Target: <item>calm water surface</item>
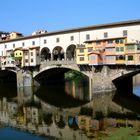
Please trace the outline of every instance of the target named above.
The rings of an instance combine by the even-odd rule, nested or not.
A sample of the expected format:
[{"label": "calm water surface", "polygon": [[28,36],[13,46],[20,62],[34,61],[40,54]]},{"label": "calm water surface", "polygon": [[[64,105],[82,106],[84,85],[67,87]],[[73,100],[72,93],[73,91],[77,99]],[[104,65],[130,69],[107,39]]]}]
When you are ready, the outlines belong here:
[{"label": "calm water surface", "polygon": [[0,139],[3,140],[53,140],[53,138],[41,137],[33,135],[29,133],[24,132],[16,130],[17,129],[7,128],[1,128],[0,131]]},{"label": "calm water surface", "polygon": [[[88,84],[76,83],[67,81],[64,85],[50,85],[33,90],[31,87],[22,88],[18,89],[14,87],[7,87],[0,88],[0,122],[2,123],[2,127],[0,129],[0,139],[9,140],[49,140],[53,139],[78,140],[86,140],[91,139],[90,137],[96,136],[95,131],[93,133],[89,128],[99,129],[97,124],[101,118],[116,115],[116,116],[126,114],[132,110],[137,112],[139,109],[140,85],[135,86],[133,90],[134,94],[134,98],[130,96],[127,97],[118,95],[116,96],[114,92],[107,93],[95,94],[92,101],[89,102],[89,95]],[[131,114],[131,118],[138,117],[136,113]],[[90,123],[84,123],[89,119]],[[131,106],[132,102],[134,102],[134,106]],[[44,137],[38,136],[40,135],[46,136]],[[103,127],[99,128],[103,130]],[[17,127],[19,129],[13,129]]]}]

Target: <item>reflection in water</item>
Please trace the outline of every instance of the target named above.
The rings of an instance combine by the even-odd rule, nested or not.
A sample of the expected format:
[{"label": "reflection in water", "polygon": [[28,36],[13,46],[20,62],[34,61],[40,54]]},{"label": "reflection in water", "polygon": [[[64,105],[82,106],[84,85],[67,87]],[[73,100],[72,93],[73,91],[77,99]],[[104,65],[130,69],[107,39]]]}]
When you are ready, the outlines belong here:
[{"label": "reflection in water", "polygon": [[[93,100],[87,103],[83,100],[85,96],[78,96],[78,94],[72,92],[68,92],[69,85],[65,87],[59,87],[58,85],[54,87],[49,86],[46,88],[42,87],[36,91],[33,95],[31,87],[18,89],[17,97],[6,98],[1,95],[0,102],[0,123],[3,127],[8,126],[20,129],[21,130],[30,132],[30,133],[42,136],[47,136],[48,139],[58,139],[56,138],[62,139],[75,140],[73,139],[80,140],[84,140],[88,139],[92,137],[99,137],[101,138],[107,136],[111,133],[118,130],[117,128],[121,126],[125,127],[128,126],[134,127],[138,130],[140,129],[140,125],[139,116],[135,113],[134,113],[127,109],[122,106],[124,104],[119,105],[115,103],[121,99],[118,93],[116,98],[115,93],[103,93],[94,95]],[[123,99],[123,103],[128,102],[128,105],[132,103],[127,97],[125,102]],[[10,91],[8,91],[5,95],[9,95]],[[127,138],[132,137],[130,134]],[[137,106],[133,106],[132,110]],[[122,139],[121,135],[119,139]],[[116,101],[112,101],[112,99]]]},{"label": "reflection in water", "polygon": [[64,107],[62,108],[73,107],[78,106],[82,104],[84,104],[88,101],[85,99],[84,99],[83,95],[78,96],[77,94],[76,96],[76,92],[70,92],[72,91],[67,89],[69,88],[66,84],[66,87],[62,86],[64,85],[56,85],[54,89],[54,86],[51,86],[49,85],[45,87],[40,87],[36,92],[35,94],[41,99],[46,102],[52,105],[54,105],[58,107]]}]

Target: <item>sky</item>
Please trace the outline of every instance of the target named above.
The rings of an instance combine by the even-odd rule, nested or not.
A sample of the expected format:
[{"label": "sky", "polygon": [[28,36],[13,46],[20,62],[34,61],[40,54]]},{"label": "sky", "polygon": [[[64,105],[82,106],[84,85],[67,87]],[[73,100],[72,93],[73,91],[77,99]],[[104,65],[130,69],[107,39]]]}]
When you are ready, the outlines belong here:
[{"label": "sky", "polygon": [[5,31],[10,32],[14,31],[23,33],[25,35],[29,35],[33,32],[37,30],[46,30],[49,32],[66,29],[81,27],[94,25],[114,22],[131,20],[140,19],[140,0],[0,0],[0,12],[1,10],[0,19],[0,31]]}]

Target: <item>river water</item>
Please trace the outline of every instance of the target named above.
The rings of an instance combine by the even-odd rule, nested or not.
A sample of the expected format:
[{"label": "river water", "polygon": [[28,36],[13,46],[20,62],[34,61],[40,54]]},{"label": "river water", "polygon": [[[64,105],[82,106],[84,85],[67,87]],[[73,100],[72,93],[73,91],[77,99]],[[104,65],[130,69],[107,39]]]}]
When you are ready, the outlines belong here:
[{"label": "river water", "polygon": [[[135,94],[131,97],[122,97],[112,92],[105,93],[95,94],[92,101],[89,101],[89,95],[88,84],[84,84],[80,83],[77,86],[75,82],[66,81],[64,85],[55,85],[41,86],[40,88],[36,89],[29,87],[17,89],[16,87],[1,86],[0,91],[0,122],[1,126],[0,131],[0,139],[9,140],[49,140],[53,139],[78,140],[83,140],[90,139],[91,136],[96,137],[96,132],[98,132],[98,129],[104,129],[104,126],[98,126],[99,120],[105,117],[108,118],[113,117],[113,115],[126,117],[126,113],[131,116],[131,119],[137,119],[139,112],[139,106],[140,88],[139,84],[135,84],[133,91]],[[90,132],[91,128],[92,126],[95,132]],[[134,102],[134,107],[130,105]],[[113,123],[113,120],[109,120]],[[131,110],[134,111],[132,114]]]}]

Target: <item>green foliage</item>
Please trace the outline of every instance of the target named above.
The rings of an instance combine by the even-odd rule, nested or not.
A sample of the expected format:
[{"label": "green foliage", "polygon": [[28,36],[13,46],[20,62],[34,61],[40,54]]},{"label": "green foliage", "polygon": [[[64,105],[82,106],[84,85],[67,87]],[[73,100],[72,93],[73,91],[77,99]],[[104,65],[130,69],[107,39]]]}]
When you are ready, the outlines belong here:
[{"label": "green foliage", "polygon": [[72,79],[75,83],[77,85],[81,83],[81,81],[86,81],[87,79],[87,77],[83,74],[77,71],[71,70],[66,73],[65,74],[65,80],[72,81]]}]

